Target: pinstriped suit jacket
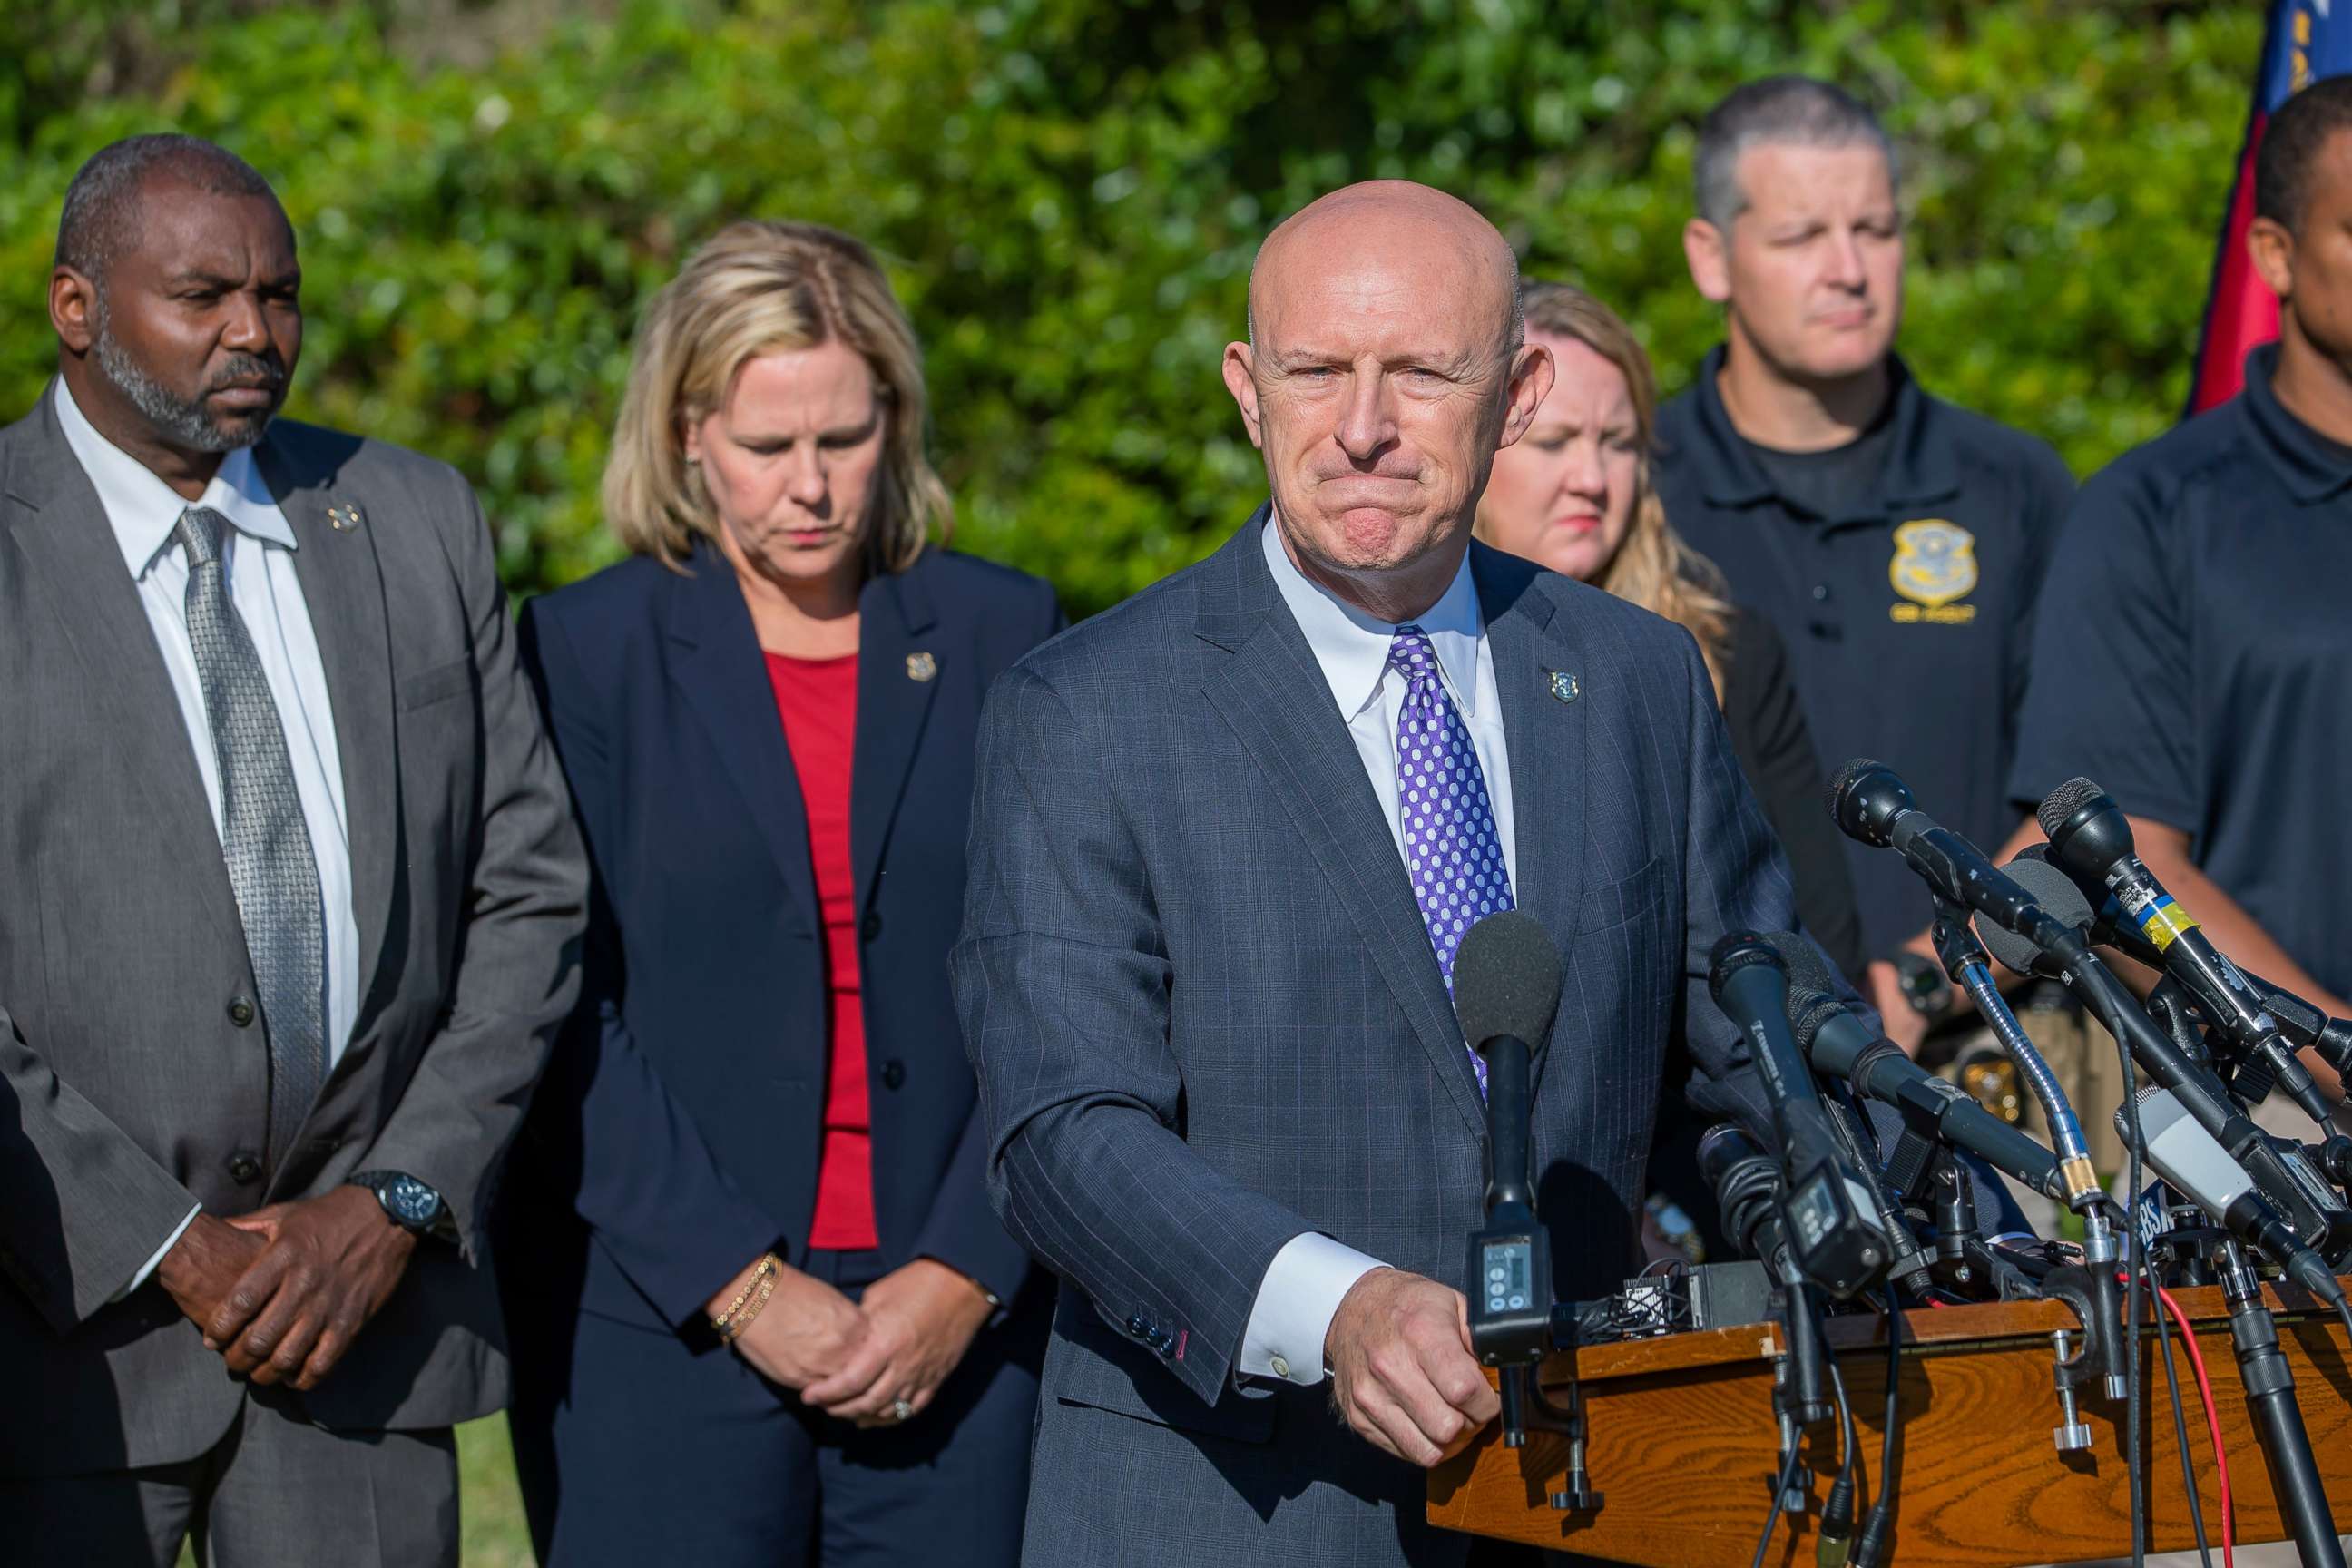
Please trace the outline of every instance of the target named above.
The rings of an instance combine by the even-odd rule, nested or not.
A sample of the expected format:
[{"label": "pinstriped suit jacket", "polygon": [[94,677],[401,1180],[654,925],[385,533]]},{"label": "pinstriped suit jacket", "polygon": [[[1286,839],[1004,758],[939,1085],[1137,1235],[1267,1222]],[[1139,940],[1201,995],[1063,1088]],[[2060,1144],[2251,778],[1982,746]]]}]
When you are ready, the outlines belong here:
[{"label": "pinstriped suit jacket", "polygon": [[[1309,1229],[1458,1287],[1482,1198],[1483,1111],[1460,1032],[1398,853],[1330,694],[1259,552],[1265,508],[1216,555],[1032,652],[995,684],[982,722],[966,916],[953,975],[991,1139],[992,1194],[1009,1226],[1064,1279],[1042,1401],[1027,1542],[1031,1563],[1458,1562],[1466,1538],[1436,1538],[1422,1524],[1422,1475],[1365,1445],[1329,1415],[1323,1389],[1239,1387],[1231,1373],[1262,1275],[1282,1244]],[[1567,979],[1556,1025],[1535,1061],[1534,1133],[1539,1194],[1563,1296],[1600,1294],[1625,1276],[1656,1104],[1700,1063],[1703,1108],[1762,1112],[1738,1035],[1706,995],[1706,954],[1726,928],[1793,929],[1793,892],[1777,846],[1733,759],[1697,649],[1681,628],[1599,592],[1473,543],[1472,564],[1500,689],[1515,805],[1518,903],[1559,942]],[[1556,697],[1550,671],[1575,676],[1574,700]]]}]

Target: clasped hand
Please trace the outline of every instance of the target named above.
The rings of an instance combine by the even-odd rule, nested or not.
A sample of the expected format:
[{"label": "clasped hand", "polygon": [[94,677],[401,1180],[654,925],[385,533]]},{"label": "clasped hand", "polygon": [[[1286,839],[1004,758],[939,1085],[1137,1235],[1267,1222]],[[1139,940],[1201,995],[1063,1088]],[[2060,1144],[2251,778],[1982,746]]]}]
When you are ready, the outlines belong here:
[{"label": "clasped hand", "polygon": [[[926,1408],[963,1355],[992,1309],[975,1282],[933,1259],[917,1258],[872,1283],[857,1303],[825,1281],[786,1267],[767,1304],[734,1342],[734,1348],[764,1377],[798,1394],[805,1404],[835,1417],[866,1426],[894,1425],[885,1415],[901,1399],[918,1415]],[[723,1306],[738,1287],[732,1287],[715,1300]]]},{"label": "clasped hand", "polygon": [[415,1245],[415,1236],[392,1221],[372,1192],[344,1185],[313,1198],[277,1205],[225,1220],[199,1213],[157,1268],[157,1279],[234,1373],[261,1385],[282,1382],[306,1391],[328,1374],[395,1288]]}]

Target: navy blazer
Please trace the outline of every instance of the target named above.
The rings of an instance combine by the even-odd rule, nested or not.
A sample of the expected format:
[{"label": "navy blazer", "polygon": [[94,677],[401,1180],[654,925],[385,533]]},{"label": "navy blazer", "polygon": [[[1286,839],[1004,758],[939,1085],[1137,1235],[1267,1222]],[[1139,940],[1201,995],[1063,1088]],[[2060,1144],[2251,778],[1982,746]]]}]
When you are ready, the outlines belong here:
[{"label": "navy blazer", "polygon": [[[574,1023],[538,1094],[515,1164],[513,1217],[543,1233],[546,1212],[569,1208],[593,1238],[564,1268],[518,1277],[511,1289],[629,1320],[691,1324],[709,1298],[765,1247],[802,1258],[815,1197],[827,1065],[828,984],[802,795],[749,610],[730,564],[704,544],[679,573],[641,557],[525,605],[521,638],[590,847],[595,880],[585,985]],[[1064,624],[1050,584],[1011,570],[934,548],[904,573],[877,576],[863,589],[851,810],[879,1246],[888,1266],[929,1255],[1012,1302],[1031,1263],[990,1210],[973,1079],[962,1050],[945,967],[961,909],[979,710],[990,680]]]}]

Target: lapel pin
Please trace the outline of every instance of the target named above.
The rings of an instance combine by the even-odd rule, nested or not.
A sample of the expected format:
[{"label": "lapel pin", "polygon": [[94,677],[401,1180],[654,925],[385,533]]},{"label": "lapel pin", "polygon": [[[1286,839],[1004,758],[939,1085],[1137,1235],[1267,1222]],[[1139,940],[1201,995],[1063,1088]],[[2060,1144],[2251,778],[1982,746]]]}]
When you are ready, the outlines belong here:
[{"label": "lapel pin", "polygon": [[1573,703],[1580,694],[1580,687],[1576,674],[1572,671],[1547,670],[1549,693],[1561,703]]},{"label": "lapel pin", "polygon": [[325,517],[335,531],[349,531],[358,529],[363,521],[363,514],[355,503],[341,502],[328,505]]},{"label": "lapel pin", "polygon": [[919,683],[930,681],[937,675],[938,666],[934,657],[929,651],[918,651],[908,655],[906,660],[906,673],[910,679]]}]

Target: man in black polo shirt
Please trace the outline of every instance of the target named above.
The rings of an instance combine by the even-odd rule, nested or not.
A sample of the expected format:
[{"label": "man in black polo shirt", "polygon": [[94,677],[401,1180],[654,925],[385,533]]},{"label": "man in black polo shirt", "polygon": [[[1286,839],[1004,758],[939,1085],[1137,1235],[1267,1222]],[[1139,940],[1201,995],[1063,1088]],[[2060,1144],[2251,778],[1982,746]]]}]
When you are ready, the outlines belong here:
[{"label": "man in black polo shirt", "polygon": [[[2250,251],[2261,277],[2282,298],[2282,340],[2250,354],[2242,395],[2119,459],[2084,486],[2054,559],[2037,624],[2033,683],[2023,712],[2011,796],[2026,810],[2069,776],[2094,778],[2126,809],[2141,857],[2223,953],[2339,1016],[2352,1010],[2352,928],[2344,916],[2352,885],[2352,825],[2344,782],[2352,776],[2352,78],[2310,85],[2273,116],[2258,154]],[[2332,1073],[2305,1055],[2326,1089],[2340,1093]]]},{"label": "man in black polo shirt", "polygon": [[[1828,768],[1857,755],[1874,755],[1901,772],[1933,816],[1991,850],[2020,825],[2007,791],[2035,595],[2074,482],[2047,445],[1927,395],[1892,347],[1900,315],[1904,247],[1891,144],[1868,110],[1834,86],[1787,76],[1742,86],[1714,109],[1703,123],[1696,160],[1697,215],[1685,229],[1685,256],[1699,290],[1726,308],[1727,342],[1707,356],[1691,388],[1661,412],[1657,481],[1671,523],[1724,570],[1737,601],[1769,618],[1783,637],[1812,733]],[[1876,999],[1894,1037],[1910,1047],[1949,1005],[1950,988],[1922,952],[1930,910],[1920,881],[1892,854],[1848,846]]]}]

